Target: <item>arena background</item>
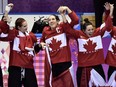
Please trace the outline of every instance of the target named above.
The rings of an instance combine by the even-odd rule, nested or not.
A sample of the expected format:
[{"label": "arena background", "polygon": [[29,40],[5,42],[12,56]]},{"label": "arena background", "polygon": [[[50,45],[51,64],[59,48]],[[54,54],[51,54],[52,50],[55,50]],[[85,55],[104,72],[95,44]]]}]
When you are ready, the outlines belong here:
[{"label": "arena background", "polygon": [[[35,21],[37,21],[40,17],[44,16],[45,17],[49,16],[51,14],[59,14],[56,12],[59,6],[61,6],[65,5],[69,7],[71,9],[75,11],[80,18],[82,20],[87,17],[88,17],[91,22],[95,25],[95,18],[94,9],[93,0],[7,0],[0,0],[1,1],[0,5],[2,9],[0,11],[0,18],[1,18],[4,12],[5,5],[12,2],[14,4],[14,8],[12,10],[9,15],[12,21],[11,23],[11,27],[14,27],[14,23],[15,21],[18,17],[22,17],[26,19],[28,23],[29,30],[30,32],[32,28]],[[9,53],[10,48],[9,46],[9,42],[0,42],[0,62],[2,66],[4,78],[4,87],[7,87],[8,69]],[[35,55],[34,60],[34,65],[38,82],[39,87],[44,87],[44,59],[45,51],[42,51]],[[75,40],[71,39],[70,42],[72,57],[72,62],[74,66],[75,71],[74,72],[75,74],[78,64],[77,55],[78,57],[77,48],[77,44]],[[106,56],[107,51],[110,40],[110,39],[109,35],[108,37],[104,37],[103,40],[104,52],[104,56]],[[107,73],[108,66],[104,64],[103,65],[105,73],[106,75]],[[40,34],[36,34],[38,41],[41,36],[41,32]],[[77,25],[73,28],[77,29],[80,29],[80,25]],[[68,21],[70,22],[70,20],[68,17]]]}]

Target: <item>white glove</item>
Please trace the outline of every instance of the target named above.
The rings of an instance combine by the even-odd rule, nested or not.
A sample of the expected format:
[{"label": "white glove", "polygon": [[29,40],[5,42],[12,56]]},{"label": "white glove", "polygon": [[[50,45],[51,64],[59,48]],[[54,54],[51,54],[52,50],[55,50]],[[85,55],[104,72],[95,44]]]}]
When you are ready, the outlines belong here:
[{"label": "white glove", "polygon": [[8,14],[9,13],[11,9],[12,9],[14,5],[11,3],[7,5],[6,4],[5,10]]}]

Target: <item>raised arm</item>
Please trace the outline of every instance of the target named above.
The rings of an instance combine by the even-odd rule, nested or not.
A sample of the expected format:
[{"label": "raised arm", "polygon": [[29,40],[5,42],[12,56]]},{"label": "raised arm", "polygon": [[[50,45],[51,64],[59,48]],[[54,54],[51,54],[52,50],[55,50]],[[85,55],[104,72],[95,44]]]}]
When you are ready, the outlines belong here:
[{"label": "raised arm", "polygon": [[61,26],[63,27],[63,31],[67,34],[75,38],[76,39],[80,37],[80,30],[78,30],[72,29],[72,28],[69,23],[65,23]]},{"label": "raised arm", "polygon": [[7,33],[7,32],[9,28],[8,22],[9,23],[10,22],[10,18],[9,18],[8,14],[13,7],[13,4],[11,3],[7,5],[6,5],[5,9],[5,13],[4,13],[2,18],[0,22],[0,32],[3,33]]},{"label": "raised arm", "polygon": [[110,4],[109,2],[109,8],[110,6],[109,10],[110,8],[110,12],[108,17],[105,22],[106,26],[105,27],[107,31],[111,31],[111,30],[113,27],[112,19],[113,17],[113,12],[114,8],[113,4]]},{"label": "raised arm", "polygon": [[58,12],[60,13],[63,19],[63,22],[69,21],[65,18],[64,19],[64,15],[62,15],[62,13],[65,14],[66,14],[66,12],[71,20],[70,25],[73,29],[73,26],[79,23],[79,19],[75,12],[70,9],[66,6],[60,6],[57,11]]},{"label": "raised arm", "polygon": [[107,2],[106,2],[104,6],[107,12],[108,10],[109,12],[108,14],[108,11],[106,15],[105,13],[105,21],[104,19],[105,23],[102,24],[100,28],[101,30],[101,35],[104,35],[105,30],[106,31],[110,32],[113,28],[112,17],[113,17],[112,14],[113,16],[113,11],[114,7],[113,4],[111,4]]},{"label": "raised arm", "polygon": [[2,21],[6,21],[8,23],[11,21],[8,15],[11,10],[12,9],[14,5],[11,3],[7,5],[6,5],[4,14],[2,18]]},{"label": "raised arm", "polygon": [[105,22],[110,14],[111,18],[113,17],[113,11],[114,7],[113,4],[111,4],[107,2],[104,4],[105,11],[104,14],[104,20]]},{"label": "raised arm", "polygon": [[10,18],[9,18],[8,14],[13,7],[13,4],[11,3],[7,5],[6,4],[5,11],[5,12],[0,22],[0,40],[5,41],[13,40],[11,39],[14,38],[15,35],[14,31],[15,33],[14,29],[13,31],[9,30],[10,29],[8,23],[10,22]]},{"label": "raised arm", "polygon": [[[58,12],[59,12],[62,18],[62,20],[65,24],[66,23],[68,22],[66,18],[66,7],[64,6],[60,6],[57,11]],[[72,12],[70,9],[69,12]]]}]

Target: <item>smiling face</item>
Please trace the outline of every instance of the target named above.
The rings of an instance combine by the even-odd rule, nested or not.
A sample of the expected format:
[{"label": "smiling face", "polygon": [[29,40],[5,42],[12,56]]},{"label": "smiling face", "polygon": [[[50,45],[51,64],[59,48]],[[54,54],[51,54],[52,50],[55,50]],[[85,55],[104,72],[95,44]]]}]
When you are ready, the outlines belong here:
[{"label": "smiling face", "polygon": [[52,16],[49,16],[48,21],[49,25],[51,28],[52,29],[56,28],[58,24],[59,20],[58,21],[54,15],[50,15]]},{"label": "smiling face", "polygon": [[27,22],[26,21],[22,22],[22,25],[17,27],[19,28],[18,29],[22,32],[24,32],[22,33],[26,32],[28,27],[27,26]]},{"label": "smiling face", "polygon": [[92,25],[87,25],[89,26],[86,26],[85,32],[88,37],[91,37],[94,31],[94,29]]},{"label": "smiling face", "polygon": [[15,28],[23,33],[26,32],[28,27],[27,28],[27,23],[25,19],[23,18],[18,18],[15,22]]}]

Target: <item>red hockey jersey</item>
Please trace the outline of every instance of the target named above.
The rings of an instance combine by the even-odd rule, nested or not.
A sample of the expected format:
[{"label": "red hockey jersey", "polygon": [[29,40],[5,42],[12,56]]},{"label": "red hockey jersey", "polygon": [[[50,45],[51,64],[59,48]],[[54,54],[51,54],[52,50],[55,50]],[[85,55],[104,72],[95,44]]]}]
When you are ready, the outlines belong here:
[{"label": "red hockey jersey", "polygon": [[11,30],[9,30],[5,37],[2,37],[2,34],[1,37],[3,38],[0,38],[2,41],[10,41],[10,53],[9,66],[18,66],[24,68],[33,68],[33,55],[34,57],[33,51],[33,47],[35,42],[37,42],[36,36],[32,33],[29,33],[25,32],[25,36],[22,32],[15,29]]},{"label": "red hockey jersey", "polygon": [[111,38],[112,36],[111,40],[108,50],[106,58],[106,62],[108,65],[116,67],[116,27],[114,27],[111,32]]},{"label": "red hockey jersey", "polygon": [[[64,33],[64,26],[66,25],[62,24],[59,24],[58,28],[57,26],[56,29],[52,30],[51,31],[50,27],[45,27],[42,34],[41,42],[46,42],[49,46],[49,52],[52,64],[63,62],[67,62],[71,61],[71,54],[69,45],[68,41],[69,39],[68,35]],[[72,27],[79,22],[78,17],[75,12],[71,11],[73,12],[69,14],[69,16],[71,19],[71,21],[70,26]]]},{"label": "red hockey jersey", "polygon": [[[65,32],[72,35],[73,36],[77,39],[78,45],[78,66],[82,67],[91,66],[97,65],[99,64],[103,64],[104,62],[103,46],[102,45],[102,36],[103,36],[105,31],[108,30],[108,32],[111,28],[112,30],[112,19],[109,17],[111,16],[109,16],[106,21],[105,24],[105,28],[104,26],[101,30],[101,28],[97,28],[94,32],[92,36],[93,37],[89,37],[82,31],[78,30],[74,30],[70,28],[69,29],[68,31],[65,27]],[[69,27],[68,25],[67,23],[67,27]]]}]

